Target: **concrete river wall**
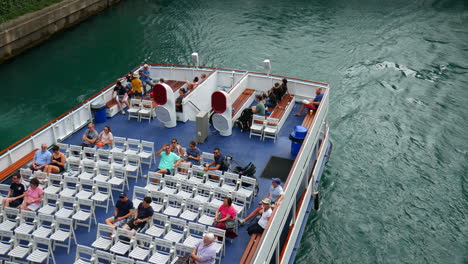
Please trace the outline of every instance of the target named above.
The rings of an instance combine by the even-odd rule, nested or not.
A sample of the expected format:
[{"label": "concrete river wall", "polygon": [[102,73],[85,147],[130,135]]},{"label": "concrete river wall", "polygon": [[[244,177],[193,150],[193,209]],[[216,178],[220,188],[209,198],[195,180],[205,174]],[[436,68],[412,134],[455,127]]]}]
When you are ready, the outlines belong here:
[{"label": "concrete river wall", "polygon": [[0,62],[7,60],[34,46],[39,44],[58,32],[77,24],[115,4],[119,3],[121,0],[67,0],[54,4],[41,10],[30,13],[0,25]]}]

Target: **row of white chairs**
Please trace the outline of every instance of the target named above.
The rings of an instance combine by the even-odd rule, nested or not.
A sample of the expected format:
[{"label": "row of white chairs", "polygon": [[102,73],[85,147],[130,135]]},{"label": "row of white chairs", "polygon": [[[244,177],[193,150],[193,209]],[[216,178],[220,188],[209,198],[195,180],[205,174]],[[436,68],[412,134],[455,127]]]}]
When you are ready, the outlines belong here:
[{"label": "row of white chairs", "polygon": [[5,256],[7,261],[4,263],[15,263],[15,264],[26,261],[28,263],[49,263],[50,258],[54,264],[56,263],[53,251],[53,240],[50,238],[45,238],[28,234],[18,233],[14,233],[11,231],[0,230],[0,256]]},{"label": "row of white chairs", "polygon": [[250,129],[249,139],[253,136],[259,136],[261,140],[265,140],[265,138],[272,138],[275,143],[279,129],[279,118],[275,118],[267,117],[266,120],[264,116],[257,115],[253,115],[252,122]]},{"label": "row of white chairs", "polygon": [[130,106],[127,112],[128,112],[128,121],[132,118],[138,119],[139,123],[142,119],[146,119],[150,122],[152,118],[156,117],[155,116],[155,113],[152,100],[143,100],[134,98],[130,100]]},{"label": "row of white chairs", "polygon": [[[145,245],[145,237],[138,233],[135,237],[134,241],[141,241],[142,246],[138,245],[134,246],[130,252],[128,257],[97,249],[81,245],[78,245],[74,264],[94,264],[103,263],[126,264],[145,264],[149,263],[156,264],[162,264],[175,263],[180,256],[188,257],[194,248],[180,243],[173,245],[172,242],[161,239],[157,239],[152,242],[152,245]],[[140,260],[144,257],[145,260]]]}]

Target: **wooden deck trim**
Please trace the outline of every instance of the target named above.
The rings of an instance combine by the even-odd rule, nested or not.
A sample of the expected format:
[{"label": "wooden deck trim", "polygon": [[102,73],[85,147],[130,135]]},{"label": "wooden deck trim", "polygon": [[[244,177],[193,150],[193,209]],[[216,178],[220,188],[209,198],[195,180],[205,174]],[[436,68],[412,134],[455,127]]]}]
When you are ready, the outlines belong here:
[{"label": "wooden deck trim", "polygon": [[262,236],[262,234],[252,234],[251,239],[250,239],[245,251],[240,261],[241,264],[244,264],[251,263],[255,254],[255,250],[258,246],[258,242],[259,242]]},{"label": "wooden deck trim", "polygon": [[287,105],[292,101],[294,97],[291,95],[287,96],[284,96],[280,102],[276,106],[273,110],[269,117],[281,119],[283,115],[285,112]]},{"label": "wooden deck trim", "polygon": [[16,171],[18,170],[27,163],[33,159],[35,154],[38,149],[36,149],[31,152],[15,162],[11,165],[2,171],[0,173],[0,181],[1,181],[5,180],[8,176],[12,174]]},{"label": "wooden deck trim", "polygon": [[232,107],[234,110],[232,114],[233,117],[237,114],[241,107],[255,91],[254,89],[246,88],[242,93],[236,100],[232,105]]},{"label": "wooden deck trim", "polygon": [[310,128],[313,122],[315,115],[316,111],[313,111],[313,112],[311,115],[308,110],[307,113],[302,123],[302,127],[303,126],[307,128]]}]

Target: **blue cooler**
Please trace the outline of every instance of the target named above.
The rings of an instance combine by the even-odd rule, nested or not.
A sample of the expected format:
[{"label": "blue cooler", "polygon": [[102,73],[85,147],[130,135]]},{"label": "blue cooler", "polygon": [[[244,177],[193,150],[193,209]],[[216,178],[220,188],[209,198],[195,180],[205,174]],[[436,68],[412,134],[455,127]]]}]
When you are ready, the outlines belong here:
[{"label": "blue cooler", "polygon": [[294,131],[290,134],[289,138],[291,141],[291,154],[295,156],[296,155],[297,155],[301,147],[308,130],[306,127],[297,125],[299,126],[295,126]]},{"label": "blue cooler", "polygon": [[94,118],[96,123],[102,123],[106,122],[107,118],[106,113],[106,104],[101,100],[97,100],[91,104],[91,108],[94,113]]}]

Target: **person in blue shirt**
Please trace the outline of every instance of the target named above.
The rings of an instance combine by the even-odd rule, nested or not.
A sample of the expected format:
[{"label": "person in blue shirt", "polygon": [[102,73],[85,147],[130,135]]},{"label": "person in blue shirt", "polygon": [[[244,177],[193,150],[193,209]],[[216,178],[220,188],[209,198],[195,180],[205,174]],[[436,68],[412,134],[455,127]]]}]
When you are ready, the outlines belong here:
[{"label": "person in blue shirt", "polygon": [[47,146],[46,144],[42,144],[41,146],[41,150],[36,151],[31,167],[31,170],[35,171],[39,170],[43,171],[47,164],[48,165],[50,163],[51,159],[51,153],[47,150]]},{"label": "person in blue shirt", "polygon": [[223,168],[223,162],[225,158],[223,154],[221,153],[219,148],[214,148],[213,152],[214,156],[214,160],[210,163],[209,164],[205,164],[205,168],[204,169],[205,171],[214,170],[226,170],[226,168]]},{"label": "person in blue shirt", "polygon": [[151,197],[144,197],[143,201],[141,202],[137,208],[136,212],[134,215],[134,217],[130,217],[126,224],[124,225],[123,229],[130,230],[134,230],[134,232],[138,232],[140,230],[151,220],[154,213],[154,209],[150,206],[152,201]]},{"label": "person in blue shirt", "polygon": [[[142,80],[144,92],[146,94],[152,87],[153,86],[152,79],[150,76],[149,64],[145,64],[142,70],[141,69],[139,73],[140,77],[141,82]],[[147,89],[147,87],[148,86],[151,88]]]},{"label": "person in blue shirt", "polygon": [[105,222],[106,224],[111,226],[115,228],[120,227],[121,227],[133,216],[134,212],[133,202],[129,200],[126,194],[127,193],[122,193],[120,194],[119,195],[119,199],[116,203],[114,211],[114,216],[106,219]]},{"label": "person in blue shirt", "polygon": [[313,111],[317,110],[318,107],[323,97],[322,88],[318,87],[316,90],[316,95],[314,99],[315,100],[307,101],[309,100],[304,100],[302,105],[299,111],[294,115],[297,116],[301,116],[303,111],[305,107],[306,108]]},{"label": "person in blue shirt", "polygon": [[201,156],[202,154],[201,150],[197,147],[197,143],[195,141],[191,141],[189,147],[186,151],[186,155],[185,156],[187,160],[185,161],[189,162],[194,165],[200,165]]}]

